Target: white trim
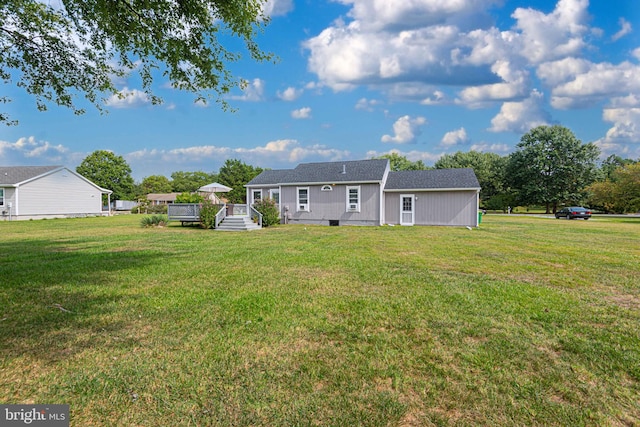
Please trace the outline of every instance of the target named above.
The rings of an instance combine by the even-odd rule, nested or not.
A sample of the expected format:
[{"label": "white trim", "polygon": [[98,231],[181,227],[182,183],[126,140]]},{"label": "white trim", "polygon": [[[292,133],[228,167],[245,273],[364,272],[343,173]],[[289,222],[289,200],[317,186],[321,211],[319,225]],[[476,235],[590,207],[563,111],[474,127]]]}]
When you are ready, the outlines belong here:
[{"label": "white trim", "polygon": [[272,196],[276,193],[278,194],[278,200],[277,202],[278,212],[281,212],[280,204],[281,196],[280,198],[281,193],[280,188],[276,188],[278,189],[269,189],[269,199],[270,197],[273,201],[274,200],[276,199]]},{"label": "white trim", "polygon": [[[361,186],[346,186],[346,212],[360,212],[361,202]],[[353,189],[357,190],[357,203],[352,203],[350,199],[350,190],[354,190]]]},{"label": "white trim", "polygon": [[[309,187],[296,187],[296,212],[310,212],[310,203],[309,199],[310,195]],[[300,190],[306,190],[307,196],[307,198],[306,203],[301,203],[300,200]]]},{"label": "white trim", "polygon": [[454,191],[476,191],[478,192],[482,189],[478,187],[473,187],[471,188],[423,188],[401,189],[384,189],[384,192],[394,192],[398,193],[410,191],[415,192],[431,192]]},{"label": "white trim", "polygon": [[0,188],[0,192],[2,192],[2,196],[0,198],[0,207],[4,207],[5,205],[5,195],[4,188]]},{"label": "white trim", "polygon": [[322,191],[333,191],[333,186],[328,184],[324,184],[326,185],[322,185],[321,190]]},{"label": "white trim", "polygon": [[[399,202],[400,213],[399,224],[402,225],[411,226],[415,224],[415,194],[400,194],[400,204]],[[404,211],[404,198],[411,198],[411,222],[403,222],[403,213],[408,213],[409,211]]]}]

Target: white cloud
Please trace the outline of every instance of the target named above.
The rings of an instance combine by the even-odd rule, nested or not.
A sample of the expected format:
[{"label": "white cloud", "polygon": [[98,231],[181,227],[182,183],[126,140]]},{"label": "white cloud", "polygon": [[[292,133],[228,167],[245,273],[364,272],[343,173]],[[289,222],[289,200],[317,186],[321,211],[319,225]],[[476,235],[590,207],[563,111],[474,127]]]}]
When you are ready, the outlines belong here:
[{"label": "white cloud", "polygon": [[38,140],[33,136],[19,138],[15,143],[0,140],[0,154],[5,158],[4,161],[8,158],[16,158],[39,159],[46,161],[60,162],[69,151],[67,148],[60,144],[56,145],[52,144],[48,141]]},{"label": "white cloud", "polygon": [[264,96],[264,90],[265,82],[259,78],[254,78],[251,82],[247,82],[247,86],[243,90],[243,95],[235,95],[229,96],[229,99],[240,101],[255,102],[262,101]]},{"label": "white cloud", "polygon": [[394,135],[383,135],[380,141],[387,143],[395,143],[400,144],[415,143],[417,138],[421,133],[420,127],[428,122],[422,117],[411,118],[408,114],[399,118],[393,125]]},{"label": "white cloud", "polygon": [[614,123],[614,126],[608,130],[605,137],[598,142],[617,143],[640,143],[640,108],[608,108],[603,111],[603,121]]},{"label": "white cloud", "polygon": [[571,76],[567,74],[566,81],[553,87],[551,93],[551,105],[557,109],[583,108],[613,97],[623,96],[640,93],[640,65],[630,63],[625,61],[617,65],[606,63],[581,63],[580,72]]},{"label": "white cloud", "polygon": [[303,91],[302,89],[297,89],[293,87],[289,87],[282,92],[278,91],[277,94],[278,98],[285,101],[293,101],[297,99],[302,95]]},{"label": "white cloud", "polygon": [[470,148],[471,151],[486,152],[491,152],[499,154],[505,154],[511,151],[511,147],[506,144],[498,144],[482,143],[477,144],[473,144]]},{"label": "white cloud", "polygon": [[420,103],[424,105],[436,105],[444,103],[446,100],[444,92],[443,92],[439,90],[435,90],[431,95],[426,97]]},{"label": "white cloud", "polygon": [[373,99],[362,98],[357,101],[355,108],[356,110],[360,110],[372,112],[376,106],[380,105],[381,101]]},{"label": "white cloud", "polygon": [[516,28],[520,30],[522,39],[522,55],[532,63],[539,63],[577,54],[585,47],[584,35],[588,32],[587,22],[589,18],[587,11],[589,0],[559,0],[553,12],[548,15],[531,8],[519,8],[511,15],[517,21]]},{"label": "white cloud", "polygon": [[116,94],[112,95],[105,101],[105,105],[115,108],[120,109],[135,108],[146,105],[151,103],[151,101],[145,92],[135,89],[129,89],[125,87]]},{"label": "white cloud", "polygon": [[442,139],[440,145],[444,147],[449,147],[453,146],[468,143],[469,139],[465,129],[462,126],[462,128],[452,131],[446,133]]},{"label": "white cloud", "polygon": [[631,23],[630,23],[623,18],[620,18],[619,21],[621,29],[615,34],[610,38],[614,41],[616,41],[626,35],[632,32],[632,27]]},{"label": "white cloud", "polygon": [[633,55],[636,59],[640,60],[640,47],[635,49],[632,52],[632,57]]},{"label": "white cloud", "polygon": [[493,132],[505,132],[526,133],[532,128],[537,126],[550,124],[551,120],[550,116],[543,108],[543,94],[535,90],[531,92],[530,97],[520,102],[504,102],[500,111],[491,121],[492,126],[489,130]]},{"label": "white cloud", "polygon": [[291,111],[291,117],[295,119],[307,119],[311,118],[311,111],[312,111],[310,107],[304,107],[299,109]]},{"label": "white cloud", "polygon": [[269,17],[286,15],[288,13],[293,10],[293,0],[267,0],[262,6],[264,15]]}]

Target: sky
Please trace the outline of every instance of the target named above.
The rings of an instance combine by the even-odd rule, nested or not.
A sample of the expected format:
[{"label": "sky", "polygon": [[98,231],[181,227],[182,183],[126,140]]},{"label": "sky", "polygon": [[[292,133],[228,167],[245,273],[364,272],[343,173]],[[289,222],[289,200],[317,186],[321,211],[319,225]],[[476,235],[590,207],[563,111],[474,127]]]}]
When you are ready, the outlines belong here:
[{"label": "sky", "polygon": [[250,83],[244,91],[238,90],[225,98],[236,112],[225,112],[215,103],[195,103],[195,95],[172,89],[161,79],[154,83],[155,93],[165,99],[163,105],[151,105],[135,75],[117,82],[124,98],[106,99],[108,114],[101,114],[89,104],[86,115],[75,116],[71,110],[53,105],[45,112],[38,111],[34,100],[14,85],[0,86],[12,102],[0,107],[20,123],[15,126],[0,125],[0,166],[35,165],[63,165],[74,169],[94,150],[108,150],[127,159],[136,182],[150,175],[169,175],[176,171],[217,172],[227,159],[238,159],[253,166],[276,169],[291,168],[302,162],[358,160],[394,153],[432,166],[443,154],[474,150],[509,155],[526,132],[539,125],[561,125],[569,128],[581,142],[598,144],[603,157],[613,154],[632,159],[640,159],[640,2],[633,0],[282,0],[269,0],[264,7],[271,20],[258,39],[259,47],[278,56],[277,63],[256,63],[247,58],[228,66],[235,74]]}]

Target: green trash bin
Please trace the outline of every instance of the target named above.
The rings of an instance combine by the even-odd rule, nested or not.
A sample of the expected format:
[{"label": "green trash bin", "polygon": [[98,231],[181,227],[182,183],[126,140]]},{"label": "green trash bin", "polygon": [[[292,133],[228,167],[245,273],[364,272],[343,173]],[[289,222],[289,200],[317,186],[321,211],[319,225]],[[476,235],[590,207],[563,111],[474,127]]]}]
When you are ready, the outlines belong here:
[{"label": "green trash bin", "polygon": [[478,211],[478,225],[480,225],[482,221],[482,217],[483,215],[482,211]]}]

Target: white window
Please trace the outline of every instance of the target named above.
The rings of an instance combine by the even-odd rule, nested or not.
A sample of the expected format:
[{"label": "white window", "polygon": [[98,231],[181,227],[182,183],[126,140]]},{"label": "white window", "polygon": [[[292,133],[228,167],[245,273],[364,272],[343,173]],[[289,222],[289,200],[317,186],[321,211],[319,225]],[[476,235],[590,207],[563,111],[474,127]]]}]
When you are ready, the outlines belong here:
[{"label": "white window", "polygon": [[4,206],[4,189],[0,188],[0,206]]},{"label": "white window", "polygon": [[360,186],[346,186],[346,196],[347,212],[360,212]]},{"label": "white window", "polygon": [[252,203],[254,203],[262,199],[262,190],[253,190],[252,193]]},{"label": "white window", "polygon": [[270,198],[274,200],[277,205],[279,206],[280,202],[280,190],[278,189],[271,189],[270,191],[269,189]]},{"label": "white window", "polygon": [[334,188],[330,185],[324,185],[323,187],[322,185],[321,191],[332,191],[333,189]]},{"label": "white window", "polygon": [[298,187],[297,190],[297,211],[309,211],[309,188],[307,187]]}]

